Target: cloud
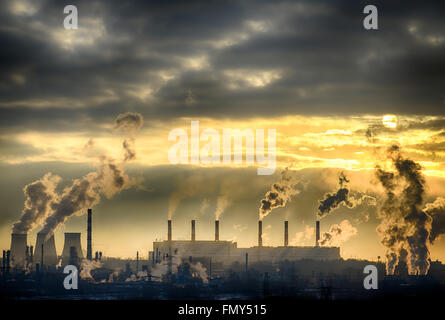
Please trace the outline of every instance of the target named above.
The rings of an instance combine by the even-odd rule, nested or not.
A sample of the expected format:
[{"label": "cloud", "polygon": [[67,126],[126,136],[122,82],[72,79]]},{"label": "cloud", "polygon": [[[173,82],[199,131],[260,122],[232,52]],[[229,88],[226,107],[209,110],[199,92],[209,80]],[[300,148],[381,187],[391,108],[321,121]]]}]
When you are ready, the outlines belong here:
[{"label": "cloud", "polygon": [[[71,33],[61,27],[62,12],[55,1],[32,1],[32,5],[25,5],[25,1],[3,1],[0,10],[0,41],[3,49],[0,64],[0,113],[3,127],[25,127],[30,124],[43,130],[51,124],[63,131],[74,125],[85,125],[68,120],[90,118],[95,123],[105,123],[111,112],[133,111],[142,113],[145,118],[165,119],[191,115],[217,117],[222,115],[230,117],[274,116],[292,113],[313,115],[389,113],[442,115],[444,97],[442,93],[445,66],[443,36],[436,31],[443,29],[444,23],[440,14],[445,4],[405,4],[403,10],[388,3],[379,4],[380,11],[385,13],[385,28],[376,33],[363,33],[357,12],[362,12],[361,3],[348,4],[343,1],[306,1],[297,2],[279,1],[273,6],[268,2],[218,4],[213,2],[191,3],[165,6],[161,3],[136,1],[128,5],[118,1],[79,1],[78,6],[81,16],[79,30]],[[340,46],[342,55],[332,55]],[[32,19],[23,19],[24,14],[32,15]],[[417,25],[412,28],[413,19]]]}]

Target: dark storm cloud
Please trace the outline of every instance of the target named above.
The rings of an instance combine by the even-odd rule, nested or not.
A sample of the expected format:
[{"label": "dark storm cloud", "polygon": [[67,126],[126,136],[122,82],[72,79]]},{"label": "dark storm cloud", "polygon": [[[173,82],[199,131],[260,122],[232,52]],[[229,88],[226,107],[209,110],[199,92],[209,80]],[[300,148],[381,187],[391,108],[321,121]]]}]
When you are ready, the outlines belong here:
[{"label": "dark storm cloud", "polygon": [[[79,10],[79,29],[70,33],[73,37],[71,44],[62,27],[64,1],[28,1],[28,8],[19,6],[24,0],[2,1],[0,13],[0,118],[2,129],[73,130],[96,126],[125,111],[140,112],[146,119],[166,119],[179,116],[243,117],[294,114],[338,115],[347,114],[393,113],[443,115],[444,103],[443,84],[445,80],[445,23],[442,16],[445,4],[425,1],[399,2],[373,2],[379,8],[379,31],[365,31],[362,26],[363,8],[367,3],[360,1],[283,1],[271,3],[267,1],[243,1],[226,3],[207,1],[168,2],[162,1],[74,1]],[[276,78],[267,80],[264,72],[275,72]],[[194,103],[187,102],[191,93]]]}]

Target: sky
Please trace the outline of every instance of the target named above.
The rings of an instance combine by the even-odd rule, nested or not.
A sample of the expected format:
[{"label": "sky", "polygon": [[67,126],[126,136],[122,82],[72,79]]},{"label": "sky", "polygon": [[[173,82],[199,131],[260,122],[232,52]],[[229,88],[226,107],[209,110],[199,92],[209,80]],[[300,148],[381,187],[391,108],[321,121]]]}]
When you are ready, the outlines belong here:
[{"label": "sky", "polygon": [[[8,249],[12,225],[21,217],[25,199],[23,187],[49,173],[62,177],[56,192],[61,193],[77,179],[99,168],[105,157],[120,165],[132,182],[108,198],[105,194],[94,207],[93,246],[108,256],[133,257],[138,249],[146,257],[155,239],[165,239],[167,214],[173,199],[179,199],[173,218],[174,239],[189,239],[191,218],[197,218],[197,239],[211,239],[218,198],[226,198],[227,206],[221,216],[221,239],[236,241],[240,247],[255,246],[260,201],[287,166],[306,187],[293,197],[286,206],[275,209],[264,220],[264,244],[283,245],[283,219],[288,219],[292,245],[313,245],[313,230],[319,199],[338,188],[338,175],[343,171],[350,181],[350,190],[377,198],[376,205],[364,203],[354,208],[341,206],[321,221],[323,232],[347,219],[358,231],[341,245],[342,256],[373,259],[386,253],[376,229],[380,222],[377,210],[384,200],[384,190],[374,176],[376,165],[391,168],[385,150],[394,143],[399,145],[404,156],[420,164],[426,180],[424,203],[445,196],[445,41],[444,3],[438,1],[373,1],[379,12],[379,30],[364,30],[364,1],[167,1],[73,1],[78,9],[78,30],[63,29],[64,1],[4,1],[0,4],[0,184],[0,248]],[[199,121],[201,132],[209,127],[222,134],[224,129],[276,129],[276,170],[272,176],[257,175],[257,164],[170,164],[167,153],[174,143],[167,138],[174,128],[182,128],[191,135],[191,121]],[[115,118],[128,112],[142,115],[144,125],[130,136],[137,158],[124,162],[122,144],[129,136],[116,129]],[[82,241],[86,249],[86,210],[80,210],[56,229],[56,248],[61,252],[64,232],[83,232]],[[445,240],[439,237],[431,247],[431,258],[445,260]],[[27,236],[31,245],[42,225],[37,225]]]}]

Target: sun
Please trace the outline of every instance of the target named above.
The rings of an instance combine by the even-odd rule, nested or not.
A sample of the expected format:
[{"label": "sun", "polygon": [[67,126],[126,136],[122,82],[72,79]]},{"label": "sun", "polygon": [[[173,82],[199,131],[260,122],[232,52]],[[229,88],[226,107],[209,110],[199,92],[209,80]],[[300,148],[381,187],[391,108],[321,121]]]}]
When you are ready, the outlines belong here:
[{"label": "sun", "polygon": [[382,123],[385,127],[390,128],[396,128],[398,123],[398,120],[396,115],[384,115],[382,119]]}]

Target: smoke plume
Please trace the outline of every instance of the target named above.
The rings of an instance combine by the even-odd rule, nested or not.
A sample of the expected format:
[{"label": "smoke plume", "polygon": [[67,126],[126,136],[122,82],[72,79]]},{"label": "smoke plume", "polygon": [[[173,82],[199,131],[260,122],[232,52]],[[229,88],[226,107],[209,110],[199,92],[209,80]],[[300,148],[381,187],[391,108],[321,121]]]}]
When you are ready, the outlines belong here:
[{"label": "smoke plume", "polygon": [[339,224],[335,224],[331,226],[328,232],[322,233],[321,238],[319,242],[320,246],[339,246],[343,243],[349,240],[349,239],[357,234],[357,230],[348,220],[344,220]]},{"label": "smoke plume", "polygon": [[80,266],[80,275],[81,279],[92,279],[94,280],[91,274],[91,271],[97,268],[101,268],[102,267],[102,263],[99,261],[84,259],[83,259]]},{"label": "smoke plume", "polygon": [[61,180],[60,176],[53,175],[50,173],[46,173],[42,179],[35,181],[25,186],[23,190],[26,197],[23,211],[20,220],[13,225],[13,233],[27,233],[30,231],[45,219],[50,211],[50,205],[57,197],[55,189]]},{"label": "smoke plume", "polygon": [[217,198],[217,202],[215,214],[215,219],[218,220],[219,220],[220,216],[231,203],[231,201],[229,200],[227,195],[221,195]]},{"label": "smoke plume", "polygon": [[349,208],[353,208],[365,202],[372,206],[376,204],[375,198],[361,193],[355,192],[356,197],[352,196],[348,185],[349,181],[342,171],[339,175],[339,189],[334,193],[326,193],[323,197],[323,199],[319,201],[319,205],[317,215],[319,219],[320,219],[326,216],[331,212],[342,204]]},{"label": "smoke plume", "polygon": [[260,203],[259,214],[259,220],[261,220],[270,213],[273,209],[286,206],[287,202],[290,201],[293,196],[299,194],[303,187],[302,183],[292,176],[289,171],[287,167],[281,174],[281,180],[271,185],[271,190],[266,193],[264,199],[262,199]]},{"label": "smoke plume", "polygon": [[[425,193],[425,180],[422,174],[420,165],[412,160],[403,157],[398,145],[392,145],[388,150],[388,157],[391,161],[394,171],[388,172],[377,166],[375,174],[385,191],[385,200],[377,212],[382,223],[376,228],[381,238],[381,242],[387,249],[387,274],[393,274],[398,264],[404,262],[404,253],[408,252],[407,261],[409,273],[423,275],[427,274],[430,264],[429,257],[430,237],[432,225],[432,218],[423,208]],[[434,205],[429,205],[431,212]]]},{"label": "smoke plume", "polygon": [[433,244],[434,242],[440,235],[445,234],[445,199],[439,196],[433,203],[429,203],[425,205],[424,211],[432,218],[432,223],[429,241]]},{"label": "smoke plume", "polygon": [[[13,227],[13,232],[22,233],[26,233],[40,223],[44,224],[42,232],[47,233],[48,237],[52,235],[56,228],[67,220],[71,215],[81,215],[99,203],[102,196],[109,199],[119,192],[132,186],[135,184],[135,180],[129,178],[120,165],[115,163],[114,160],[102,155],[99,159],[100,163],[97,170],[75,180],[59,194],[55,190],[62,178],[48,173],[41,179],[31,183],[24,188],[24,192],[26,197],[21,219]],[[122,130],[127,135],[133,138],[135,132],[141,128],[143,122],[141,114],[125,113],[118,116],[115,123],[115,129]],[[91,138],[88,143],[89,147],[87,149],[94,147]],[[88,151],[84,148],[84,152]]]},{"label": "smoke plume", "polygon": [[193,175],[186,178],[180,180],[177,187],[175,191],[171,193],[169,200],[168,215],[168,219],[172,219],[175,213],[177,208],[183,199],[193,196],[199,192],[201,193],[201,189],[206,183],[206,179],[201,175]]},{"label": "smoke plume", "polygon": [[143,118],[141,114],[128,112],[127,113],[121,114],[116,118],[115,123],[114,129],[120,131],[124,134],[125,138],[122,145],[125,152],[124,157],[124,161],[128,161],[136,159],[136,153],[134,148],[135,142],[135,135],[138,130],[142,127],[143,123]]},{"label": "smoke plume", "polygon": [[52,235],[55,230],[59,225],[64,223],[68,218],[74,215],[83,215],[88,209],[93,207],[99,203],[102,194],[109,199],[122,190],[127,189],[133,185],[130,179],[119,166],[113,163],[112,160],[104,159],[96,172],[91,172],[82,177],[73,181],[72,185],[64,189],[61,195],[55,200],[51,202],[51,210],[52,214],[47,217],[43,227],[42,232]]},{"label": "smoke plume", "polygon": [[210,206],[210,201],[206,198],[204,198],[201,203],[200,210],[200,215],[202,215],[207,211]]}]

